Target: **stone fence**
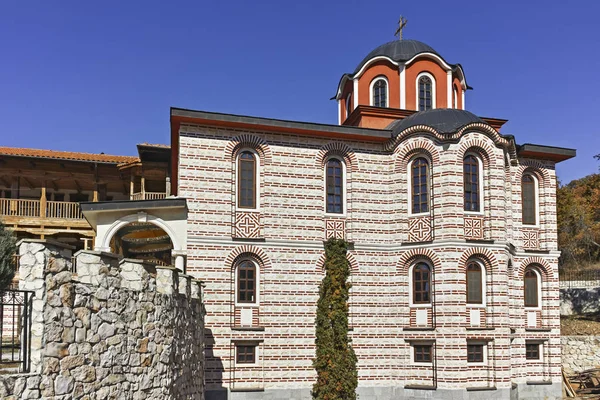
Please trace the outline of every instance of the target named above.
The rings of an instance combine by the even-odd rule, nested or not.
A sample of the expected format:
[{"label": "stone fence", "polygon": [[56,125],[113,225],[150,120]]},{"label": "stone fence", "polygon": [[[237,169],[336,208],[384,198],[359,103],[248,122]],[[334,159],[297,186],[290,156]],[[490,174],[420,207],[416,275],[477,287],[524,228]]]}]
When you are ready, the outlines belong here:
[{"label": "stone fence", "polygon": [[203,399],[204,310],[201,299],[201,283],[171,267],[154,266],[137,260],[121,259],[112,254],[89,251],[81,251],[76,254],[76,271],[72,271],[71,248],[53,241],[25,240],[19,244],[19,263],[20,289],[33,291],[31,339],[31,373],[10,376],[0,375],[0,398],[5,399],[171,399]]},{"label": "stone fence", "polygon": [[568,375],[588,369],[600,367],[600,336],[561,336],[562,352],[562,362],[564,370]]}]

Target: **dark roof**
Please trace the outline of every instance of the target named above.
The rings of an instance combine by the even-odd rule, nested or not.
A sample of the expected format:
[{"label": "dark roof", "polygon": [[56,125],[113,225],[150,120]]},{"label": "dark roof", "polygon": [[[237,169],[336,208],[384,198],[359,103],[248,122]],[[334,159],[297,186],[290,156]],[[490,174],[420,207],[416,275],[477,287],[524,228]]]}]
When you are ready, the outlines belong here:
[{"label": "dark roof", "polygon": [[410,127],[420,125],[425,125],[430,127],[442,134],[446,134],[455,132],[461,128],[471,123],[480,123],[490,125],[469,111],[454,109],[433,109],[430,110],[418,112],[406,118],[394,121],[386,129],[392,129],[394,138],[401,132]]},{"label": "dark roof", "polygon": [[171,107],[171,117],[184,117],[206,121],[211,124],[217,124],[221,122],[226,122],[232,124],[255,125],[261,129],[268,128],[285,130],[290,129],[297,132],[302,131],[316,131],[324,133],[341,134],[350,136],[371,137],[380,140],[390,139],[391,135],[391,131],[387,130],[349,126],[325,124],[321,123],[305,122],[286,120],[230,114],[211,112],[193,110]]},{"label": "dark roof", "polygon": [[380,56],[386,56],[396,62],[408,61],[416,55],[422,53],[433,53],[439,56],[439,55],[433,48],[426,44],[416,40],[395,40],[379,46],[373,50],[362,60],[354,71],[353,75],[357,73],[370,59]]}]

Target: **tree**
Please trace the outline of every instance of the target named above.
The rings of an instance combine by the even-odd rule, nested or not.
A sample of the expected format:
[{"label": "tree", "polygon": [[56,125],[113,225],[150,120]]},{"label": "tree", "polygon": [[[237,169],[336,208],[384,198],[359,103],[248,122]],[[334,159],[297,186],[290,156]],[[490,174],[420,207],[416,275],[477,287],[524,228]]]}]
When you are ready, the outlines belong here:
[{"label": "tree", "polygon": [[4,224],[0,221],[0,290],[4,289],[10,285],[15,274],[15,268],[13,258],[17,251],[15,238],[12,232],[6,228]]},{"label": "tree", "polygon": [[349,263],[346,257],[348,244],[344,240],[330,239],[325,244],[325,276],[319,288],[319,297],[317,305],[316,328],[316,357],[313,361],[313,365],[317,372],[317,382],[313,385],[312,396],[314,400],[355,400],[358,381],[356,365],[357,359],[348,336],[348,304],[350,284],[348,280],[350,273]]},{"label": "tree", "polygon": [[565,186],[559,187],[557,191],[557,207],[558,241],[561,252],[561,265],[563,269],[577,268],[600,262],[600,175],[593,174],[572,182]]}]

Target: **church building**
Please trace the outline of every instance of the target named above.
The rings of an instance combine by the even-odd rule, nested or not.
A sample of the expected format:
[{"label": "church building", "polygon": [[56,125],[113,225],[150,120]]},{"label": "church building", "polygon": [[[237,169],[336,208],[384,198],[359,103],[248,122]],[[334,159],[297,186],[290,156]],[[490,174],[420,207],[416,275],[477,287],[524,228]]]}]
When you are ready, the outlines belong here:
[{"label": "church building", "polygon": [[374,48],[351,72],[342,75],[335,93],[339,125],[329,125],[171,108],[171,194],[187,199],[186,272],[203,281],[206,311],[206,399],[308,399],[317,375],[311,363],[315,355],[315,319],[319,285],[324,275],[324,241],[332,237],[348,240],[352,287],[349,306],[350,338],[358,359],[359,399],[561,399],[561,369],[555,164],[575,156],[575,150],[536,144],[519,144],[516,137],[499,133],[506,120],[479,116],[467,111],[469,85],[462,65],[452,63],[430,46],[419,41],[398,39]]}]

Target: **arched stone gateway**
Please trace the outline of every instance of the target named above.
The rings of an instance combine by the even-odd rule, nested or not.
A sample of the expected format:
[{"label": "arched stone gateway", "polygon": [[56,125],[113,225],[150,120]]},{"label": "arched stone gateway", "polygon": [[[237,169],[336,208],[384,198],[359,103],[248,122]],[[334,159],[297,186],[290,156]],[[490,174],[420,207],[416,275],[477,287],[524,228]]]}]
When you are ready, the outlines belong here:
[{"label": "arched stone gateway", "polygon": [[185,261],[187,241],[187,208],[185,199],[177,198],[170,199],[138,202],[120,202],[82,203],[81,207],[85,217],[89,221],[96,233],[94,244],[94,251],[111,252],[119,254],[126,258],[143,259],[154,263],[172,265],[185,272]]}]

